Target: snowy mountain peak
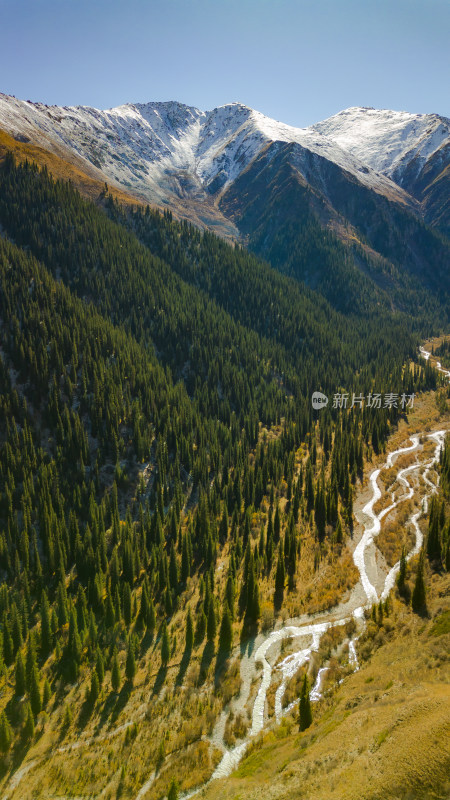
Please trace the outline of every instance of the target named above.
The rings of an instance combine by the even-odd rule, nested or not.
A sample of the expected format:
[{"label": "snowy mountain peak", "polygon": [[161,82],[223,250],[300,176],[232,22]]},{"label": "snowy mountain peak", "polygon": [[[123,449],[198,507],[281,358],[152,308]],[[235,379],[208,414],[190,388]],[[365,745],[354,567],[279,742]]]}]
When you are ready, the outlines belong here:
[{"label": "snowy mountain peak", "polygon": [[206,111],[175,101],[126,104],[106,110],[84,107],[59,107],[21,101],[0,93],[0,127],[23,141],[30,141],[55,152],[80,157],[97,176],[125,187],[149,201],[170,203],[174,197],[203,201],[227,188],[258,156],[269,145],[276,143],[292,145],[292,156],[299,170],[314,169],[324,160],[333,163],[364,185],[403,203],[411,201],[400,188],[399,170],[416,157],[421,164],[449,140],[449,121],[436,115],[420,115],[369,108],[349,108],[309,128],[297,128],[272,119],[242,103],[234,102]]},{"label": "snowy mountain peak", "polygon": [[354,107],[345,110],[313,126],[314,130],[322,133],[345,149],[352,152],[360,159],[377,171],[392,177],[401,184],[403,174],[413,159],[417,159],[417,170],[421,169],[427,160],[437,152],[442,146],[450,142],[450,120],[436,114],[415,114],[384,109],[364,108]]}]

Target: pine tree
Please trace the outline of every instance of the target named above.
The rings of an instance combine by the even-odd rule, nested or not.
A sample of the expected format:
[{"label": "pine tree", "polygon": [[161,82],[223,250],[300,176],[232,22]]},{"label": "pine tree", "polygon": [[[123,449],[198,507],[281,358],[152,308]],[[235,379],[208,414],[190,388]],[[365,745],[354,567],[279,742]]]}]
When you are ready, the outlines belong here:
[{"label": "pine tree", "polygon": [[123,595],[123,616],[125,624],[128,628],[131,624],[132,618],[132,606],[131,591],[128,582],[125,582],[124,586]]},{"label": "pine tree", "polygon": [[26,683],[27,691],[30,692],[31,688],[33,672],[37,666],[36,663],[36,655],[34,645],[34,638],[31,632],[28,641],[26,657]]},{"label": "pine tree", "polygon": [[30,681],[29,694],[31,707],[33,712],[34,716],[36,716],[40,713],[41,709],[41,696],[39,684],[39,676],[38,669],[36,665],[34,665]]},{"label": "pine tree", "polygon": [[12,732],[11,727],[7,718],[3,710],[0,714],[0,752],[7,753],[11,746],[12,740]]},{"label": "pine tree", "polygon": [[193,628],[193,623],[192,619],[191,610],[188,606],[188,611],[186,619],[186,624],[185,647],[185,651],[188,653],[192,651],[194,633]]},{"label": "pine tree", "polygon": [[303,680],[300,697],[299,718],[299,726],[301,731],[303,731],[310,727],[312,723],[312,714],[309,694],[310,690],[309,682],[306,673],[305,674]]},{"label": "pine tree", "polygon": [[95,667],[100,687],[103,685],[104,677],[104,663],[102,653],[99,647],[97,647],[96,659],[96,663]]},{"label": "pine tree", "polygon": [[48,656],[52,648],[52,637],[50,616],[49,605],[46,592],[43,589],[41,601],[41,652],[44,659]]},{"label": "pine tree", "polygon": [[172,778],[172,779],[168,793],[167,798],[167,800],[178,800],[178,783],[175,778]]},{"label": "pine tree", "polygon": [[156,614],[154,605],[152,597],[150,598],[148,611],[147,628],[150,634],[153,635],[156,625]]},{"label": "pine tree", "polygon": [[119,689],[121,680],[119,663],[118,662],[117,653],[114,648],[111,671],[111,683],[113,691],[117,693]]},{"label": "pine tree", "polygon": [[203,606],[200,606],[199,612],[197,616],[196,624],[195,639],[197,646],[202,642],[204,638],[206,633],[207,621]]},{"label": "pine tree", "polygon": [[6,666],[10,666],[14,660],[14,648],[9,624],[6,618],[6,613],[3,619],[3,655]]},{"label": "pine tree", "polygon": [[214,642],[216,634],[216,619],[214,607],[214,602],[212,597],[209,603],[209,607],[207,621],[207,642]]},{"label": "pine tree", "polygon": [[34,728],[35,730],[33,715],[30,703],[27,703],[26,708],[26,713],[24,729],[24,736],[27,741],[31,740],[34,735]]},{"label": "pine tree", "polygon": [[165,667],[169,661],[170,655],[170,647],[168,631],[166,622],[164,620],[163,625],[161,639],[161,661],[163,666]]},{"label": "pine tree", "polygon": [[417,570],[415,583],[412,595],[412,608],[415,613],[423,613],[426,609],[426,593],[424,575],[424,557],[423,550],[421,550]]},{"label": "pine tree", "polygon": [[128,643],[127,655],[126,660],[125,673],[127,681],[132,684],[136,673],[136,668],[134,650],[133,644],[130,636]]},{"label": "pine tree", "polygon": [[278,557],[276,570],[275,585],[275,593],[282,594],[284,590],[285,578],[284,554],[282,543],[280,540],[278,551]]},{"label": "pine tree", "polygon": [[45,678],[44,682],[42,698],[42,708],[44,709],[46,708],[51,697],[51,689],[50,684],[47,678]]},{"label": "pine tree", "polygon": [[66,648],[67,658],[68,672],[70,680],[75,681],[77,680],[79,671],[79,666],[81,659],[81,644],[78,632],[76,616],[73,607],[70,614],[69,627],[68,643]]},{"label": "pine tree", "polygon": [[427,554],[430,562],[436,561],[435,562],[440,565],[442,557],[442,551],[440,533],[440,524],[438,502],[434,497],[432,500],[430,511],[428,536],[427,541]]},{"label": "pine tree", "polygon": [[19,650],[16,657],[15,674],[15,694],[20,697],[24,695],[26,690],[26,680],[25,669],[21,651]]},{"label": "pine tree", "polygon": [[231,619],[229,610],[227,602],[225,604],[224,611],[222,617],[219,635],[219,649],[225,653],[229,653],[231,650],[233,633]]},{"label": "pine tree", "polygon": [[105,624],[107,628],[113,628],[116,620],[115,617],[115,611],[110,592],[108,590],[106,601],[105,620]]},{"label": "pine tree", "polygon": [[99,695],[100,687],[97,671],[94,670],[91,677],[91,682],[89,696],[89,700],[92,707],[94,706],[97,701]]}]

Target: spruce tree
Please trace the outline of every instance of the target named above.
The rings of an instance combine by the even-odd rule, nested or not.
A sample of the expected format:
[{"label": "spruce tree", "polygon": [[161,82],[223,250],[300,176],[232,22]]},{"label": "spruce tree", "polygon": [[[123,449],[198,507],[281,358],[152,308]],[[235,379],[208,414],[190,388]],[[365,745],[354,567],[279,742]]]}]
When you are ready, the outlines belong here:
[{"label": "spruce tree", "polygon": [[41,605],[41,652],[44,659],[48,656],[52,648],[52,637],[50,615],[49,605],[46,593],[44,589],[42,592]]},{"label": "spruce tree", "polygon": [[21,651],[19,650],[16,657],[15,674],[15,694],[19,697],[24,696],[26,689],[26,681],[25,668],[22,656]]},{"label": "spruce tree", "polygon": [[303,679],[300,697],[299,714],[299,723],[300,731],[306,730],[312,723],[312,714],[309,694],[310,690],[309,683],[306,672]]},{"label": "spruce tree", "polygon": [[199,612],[197,616],[196,624],[195,639],[197,645],[199,645],[203,640],[205,636],[207,624],[207,619],[201,604]]},{"label": "spruce tree", "polygon": [[152,597],[150,598],[148,610],[147,627],[150,634],[153,635],[156,625],[156,614],[154,605]]},{"label": "spruce tree", "polygon": [[106,603],[105,620],[105,624],[107,628],[113,628],[116,620],[115,615],[114,605],[113,604],[111,595],[109,591],[107,593]]},{"label": "spruce tree", "polygon": [[92,707],[94,706],[97,701],[99,695],[100,687],[97,671],[94,670],[91,677],[91,683],[89,696],[89,700]]},{"label": "spruce tree", "polygon": [[24,728],[24,736],[27,741],[31,740],[34,734],[34,728],[35,730],[33,715],[30,703],[27,703],[26,708],[26,712]]},{"label": "spruce tree", "polygon": [[186,619],[186,624],[185,647],[185,651],[189,653],[192,650],[194,633],[193,628],[193,623],[192,619],[191,610],[188,606],[188,611]]},{"label": "spruce tree", "polygon": [[233,636],[231,618],[227,602],[225,605],[222,617],[219,635],[219,650],[225,653],[229,653],[231,649],[232,643],[232,634]]},{"label": "spruce tree", "polygon": [[42,708],[44,709],[46,708],[51,697],[51,689],[50,684],[47,678],[45,678],[44,682],[42,698]]},{"label": "spruce tree", "polygon": [[172,779],[168,793],[167,798],[167,800],[178,800],[178,783],[175,778],[172,778]]},{"label": "spruce tree", "polygon": [[40,712],[42,707],[41,704],[41,696],[39,684],[39,676],[38,669],[36,665],[34,665],[30,681],[29,694],[30,699],[30,703],[34,716],[37,716]]},{"label": "spruce tree", "polygon": [[209,603],[208,617],[207,620],[207,642],[214,642],[216,634],[216,619],[214,607],[214,602],[212,596]]},{"label": "spruce tree", "polygon": [[426,611],[426,593],[424,575],[424,559],[423,550],[421,550],[417,569],[416,578],[412,595],[412,608],[415,613],[422,613]]},{"label": "spruce tree", "polygon": [[282,543],[280,540],[278,551],[278,557],[276,570],[275,585],[275,593],[282,594],[284,590],[285,578],[285,574],[284,553]]},{"label": "spruce tree", "polygon": [[104,663],[102,653],[99,647],[97,647],[96,659],[96,663],[95,667],[100,687],[103,685],[104,677]]},{"label": "spruce tree", "polygon": [[128,582],[125,582],[124,586],[123,595],[123,616],[125,624],[128,628],[131,624],[132,616],[132,606],[131,591]]},{"label": "spruce tree", "polygon": [[136,666],[135,661],[134,648],[130,636],[128,643],[125,671],[126,678],[129,683],[132,684],[136,673]]},{"label": "spruce tree", "polygon": [[119,662],[118,664],[117,652],[115,648],[114,650],[111,669],[111,683],[113,691],[117,693],[119,689],[121,680]]},{"label": "spruce tree", "polygon": [[7,753],[11,746],[12,740],[12,732],[11,727],[4,711],[0,712],[0,750],[3,754]]},{"label": "spruce tree", "polygon": [[166,622],[164,620],[163,625],[161,639],[161,661],[163,666],[166,667],[170,657],[170,647],[168,631]]}]

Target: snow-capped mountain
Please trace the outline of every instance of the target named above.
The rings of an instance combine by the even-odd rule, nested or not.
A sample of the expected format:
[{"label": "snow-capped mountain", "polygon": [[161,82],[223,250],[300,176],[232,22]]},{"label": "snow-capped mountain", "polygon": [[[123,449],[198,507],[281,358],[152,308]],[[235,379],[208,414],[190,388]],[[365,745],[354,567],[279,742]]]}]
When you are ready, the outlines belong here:
[{"label": "snow-capped mountain", "polygon": [[327,119],[312,126],[312,130],[322,134],[375,170],[391,178],[400,185],[410,163],[415,160],[417,171],[421,170],[429,159],[450,142],[450,120],[435,114],[414,114],[403,112],[356,107],[347,109]]},{"label": "snow-capped mountain", "polygon": [[207,112],[175,102],[138,104],[128,104],[104,111],[86,107],[49,107],[39,103],[26,102],[0,94],[0,127],[22,141],[30,141],[60,154],[75,154],[108,181],[132,190],[148,201],[157,203],[168,202],[174,197],[200,200],[227,188],[269,144],[279,142],[292,144],[331,162],[354,177],[363,185],[404,204],[408,199],[375,158],[365,158],[364,148],[358,149],[331,125],[329,134],[324,123],[304,129],[286,125],[238,103],[229,104]]},{"label": "snow-capped mountain", "polygon": [[296,128],[272,119],[244,105],[235,102],[206,112],[174,101],[127,104],[107,110],[84,107],[52,107],[0,94],[0,145],[45,164],[65,181],[70,176],[93,201],[103,203],[105,180],[126,204],[138,199],[173,211],[176,216],[241,242],[282,270],[333,297],[337,284],[339,297],[345,297],[347,285],[366,285],[367,273],[383,292],[412,283],[437,290],[448,274],[448,244],[423,225],[424,221],[449,236],[450,122],[442,117],[352,107],[309,128]]}]

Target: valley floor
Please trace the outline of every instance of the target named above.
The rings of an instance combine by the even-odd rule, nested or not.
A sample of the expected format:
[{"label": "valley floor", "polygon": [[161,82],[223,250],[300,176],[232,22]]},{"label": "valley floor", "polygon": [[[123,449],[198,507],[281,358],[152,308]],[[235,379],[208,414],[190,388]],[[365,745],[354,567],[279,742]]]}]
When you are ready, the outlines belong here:
[{"label": "valley floor", "polygon": [[[168,777],[192,759],[204,782],[215,768],[212,780],[201,787],[185,791],[185,797],[230,798],[349,798],[444,798],[449,757],[446,741],[450,698],[447,661],[449,576],[433,575],[428,588],[428,617],[418,617],[391,591],[388,610],[384,617],[370,616],[372,604],[386,598],[394,581],[398,553],[388,533],[398,523],[412,558],[419,549],[422,521],[414,532],[411,517],[419,517],[424,499],[432,493],[438,477],[433,467],[449,418],[437,412],[433,394],[420,397],[407,425],[403,421],[388,443],[388,453],[368,467],[353,508],[358,522],[350,547],[361,578],[346,598],[330,611],[277,622],[272,631],[260,634],[233,655],[240,656],[240,688],[218,716],[210,732],[193,738],[194,744],[167,752],[159,770],[150,768],[132,796],[138,800],[162,798]],[[158,712],[158,699],[146,696],[144,685],[134,693],[133,712],[127,716],[128,700],[112,729],[64,744],[44,735],[29,752],[25,761],[4,785],[4,800],[32,798],[116,797],[120,794],[120,763],[133,758],[129,736],[117,752],[117,745],[137,722],[144,729]],[[303,733],[298,733],[297,704],[299,681],[306,669],[316,682],[313,707],[314,725]],[[101,760],[101,773],[87,781],[89,793],[71,793],[68,775],[98,769]],[[140,748],[141,776],[146,768],[145,744],[140,731],[133,748]],[[230,739],[230,729],[243,718],[243,726],[235,725],[236,735]],[[65,788],[55,793],[55,783]],[[373,539],[379,525],[379,540]]]}]

